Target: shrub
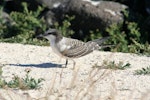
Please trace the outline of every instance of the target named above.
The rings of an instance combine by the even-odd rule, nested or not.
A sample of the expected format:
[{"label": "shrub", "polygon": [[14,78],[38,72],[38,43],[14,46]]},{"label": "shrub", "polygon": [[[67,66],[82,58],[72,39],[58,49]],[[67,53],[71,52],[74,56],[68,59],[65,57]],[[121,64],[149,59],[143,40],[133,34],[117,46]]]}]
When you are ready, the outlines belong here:
[{"label": "shrub", "polygon": [[143,75],[141,74],[145,75],[149,75],[150,73],[150,66],[148,67],[137,70],[135,70],[135,74],[138,75]]},{"label": "shrub", "polygon": [[74,31],[70,29],[69,29],[71,25],[71,21],[75,19],[75,16],[70,16],[66,15],[65,18],[65,20],[63,20],[62,25],[58,25],[60,24],[56,22],[54,25],[55,25],[55,28],[61,31],[63,36],[69,37],[73,35],[74,33]]},{"label": "shrub", "polygon": [[35,28],[39,27],[43,29],[43,30],[46,29],[46,25],[45,25],[43,20],[38,18],[38,16],[42,10],[43,8],[38,6],[37,11],[29,11],[27,7],[27,3],[23,2],[22,5],[24,10],[22,11],[24,12],[16,12],[14,11],[10,13],[10,16],[15,23],[11,26],[9,26],[5,25],[7,24],[1,23],[2,27],[0,27],[3,31],[1,31],[0,37],[2,40],[0,41],[10,42],[14,42],[28,44],[26,43],[30,44],[39,44],[43,42],[41,42],[38,43],[38,41],[35,37],[34,39],[35,34],[34,29],[35,31]]},{"label": "shrub", "polygon": [[6,82],[4,78],[3,80],[1,73],[2,75],[2,67],[0,67],[0,88],[5,88],[6,87],[13,88],[17,88],[25,90],[30,89],[37,89],[41,87],[41,82],[45,80],[42,78],[36,79],[29,76],[30,71],[26,71],[25,70],[26,74],[24,78],[21,78],[16,75],[14,75],[11,81],[7,82]]},{"label": "shrub", "polygon": [[118,25],[119,24],[114,24],[112,25],[108,28],[106,30],[111,37],[111,40],[110,38],[109,43],[116,45],[115,48],[111,49],[111,51],[127,52],[136,53],[140,53],[150,55],[150,46],[148,40],[147,41],[146,38],[149,36],[145,36],[145,38],[145,39],[143,39],[144,37],[141,35],[146,34],[146,30],[144,34],[142,30],[141,32],[140,26],[138,22],[131,21],[129,14],[127,11],[124,11],[125,17],[125,22]]},{"label": "shrub", "polygon": [[98,66],[96,63],[93,67],[94,68],[103,68],[107,69],[120,70],[124,70],[131,67],[129,66],[132,64],[128,63],[124,64],[124,63],[120,61],[119,63],[115,63],[115,61],[109,61],[109,62],[104,60],[102,66]]}]

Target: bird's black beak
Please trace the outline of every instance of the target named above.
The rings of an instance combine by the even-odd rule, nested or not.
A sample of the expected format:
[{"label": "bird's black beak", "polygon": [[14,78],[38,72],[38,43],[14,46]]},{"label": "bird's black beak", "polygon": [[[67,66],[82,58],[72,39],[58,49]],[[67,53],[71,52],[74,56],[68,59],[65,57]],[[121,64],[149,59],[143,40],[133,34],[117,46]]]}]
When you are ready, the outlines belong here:
[{"label": "bird's black beak", "polygon": [[35,37],[38,39],[42,39],[44,37],[42,36],[44,35],[40,34]]}]

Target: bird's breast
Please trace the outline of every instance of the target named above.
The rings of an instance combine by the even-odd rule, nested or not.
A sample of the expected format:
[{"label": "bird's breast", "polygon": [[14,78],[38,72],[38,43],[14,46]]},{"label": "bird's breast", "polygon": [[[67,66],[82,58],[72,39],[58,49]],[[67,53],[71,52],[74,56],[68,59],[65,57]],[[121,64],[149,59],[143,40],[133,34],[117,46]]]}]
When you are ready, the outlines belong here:
[{"label": "bird's breast", "polygon": [[63,53],[62,55],[63,52],[68,50],[68,49],[71,47],[67,45],[62,41],[61,41],[57,43],[51,43],[51,47],[54,52],[58,55],[62,57],[64,57]]},{"label": "bird's breast", "polygon": [[51,45],[52,50],[58,55],[61,56],[63,55],[61,54],[59,49],[57,45],[55,44]]}]

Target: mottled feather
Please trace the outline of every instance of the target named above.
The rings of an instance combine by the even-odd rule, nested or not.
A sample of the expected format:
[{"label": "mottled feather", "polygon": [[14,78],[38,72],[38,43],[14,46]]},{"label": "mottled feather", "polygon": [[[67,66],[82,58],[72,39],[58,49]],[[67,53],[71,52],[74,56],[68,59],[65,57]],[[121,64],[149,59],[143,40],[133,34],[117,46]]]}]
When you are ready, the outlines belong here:
[{"label": "mottled feather", "polygon": [[69,58],[77,58],[88,54],[92,52],[92,51],[100,48],[98,44],[95,42],[91,42],[93,41],[89,42],[85,43],[85,42],[80,41],[76,39],[72,39],[70,40],[69,38],[65,38],[66,41],[68,41],[63,44],[66,45],[67,48],[67,46],[71,48],[68,48],[63,51],[61,51],[62,55],[63,55]]}]

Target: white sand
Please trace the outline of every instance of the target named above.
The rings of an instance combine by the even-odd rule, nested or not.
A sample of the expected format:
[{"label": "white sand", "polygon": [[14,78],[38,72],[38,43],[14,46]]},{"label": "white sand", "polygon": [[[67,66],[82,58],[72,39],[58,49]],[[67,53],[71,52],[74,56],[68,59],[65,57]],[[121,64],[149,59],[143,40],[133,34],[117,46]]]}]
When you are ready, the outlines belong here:
[{"label": "white sand", "polygon": [[[73,62],[70,60],[67,68],[57,68],[58,64],[65,64],[65,59],[60,59],[60,57],[53,53],[50,47],[41,46],[26,45],[18,44],[0,43],[0,66],[5,66],[2,68],[3,72],[2,76],[8,81],[12,79],[13,75],[14,74],[20,77],[25,77],[25,69],[29,68],[31,69],[30,76],[36,79],[40,78],[44,78],[46,80],[42,82],[41,89],[35,90],[25,90],[25,91],[17,89],[0,89],[0,100],[33,100],[37,99],[42,100],[56,100],[54,99],[61,100],[150,100],[150,75],[134,75],[135,70],[143,68],[150,66],[150,57],[143,56],[139,56],[135,54],[124,53],[120,53],[104,52],[96,51],[86,56],[76,59],[75,58],[76,66],[75,70],[72,70]],[[124,63],[124,64],[129,63],[131,64],[130,68],[123,70],[110,70],[102,68],[103,69],[91,68],[96,64],[102,66],[104,60],[109,62],[110,61],[115,61],[116,64],[120,61]]]}]

